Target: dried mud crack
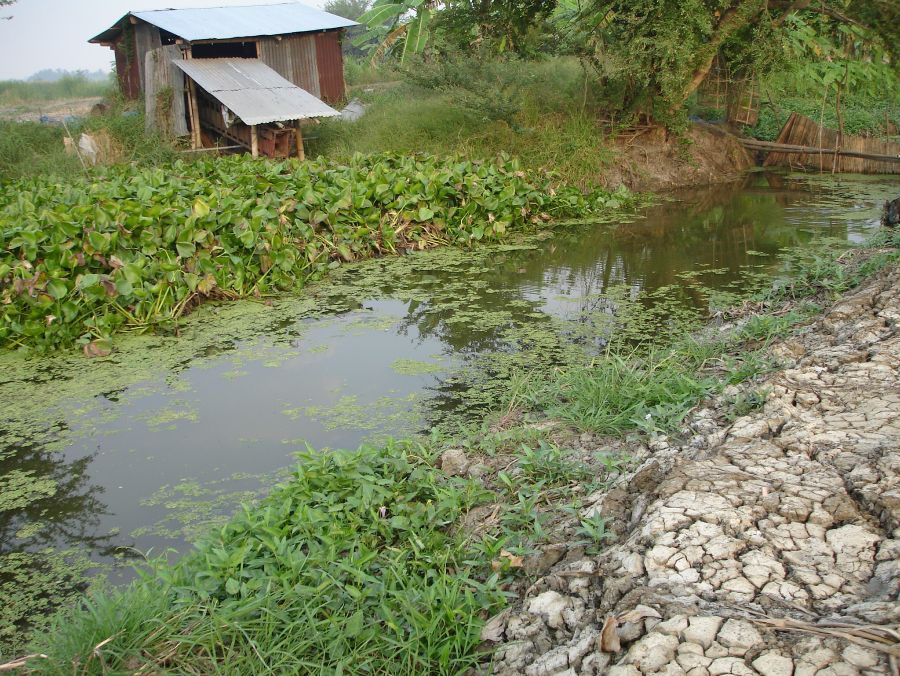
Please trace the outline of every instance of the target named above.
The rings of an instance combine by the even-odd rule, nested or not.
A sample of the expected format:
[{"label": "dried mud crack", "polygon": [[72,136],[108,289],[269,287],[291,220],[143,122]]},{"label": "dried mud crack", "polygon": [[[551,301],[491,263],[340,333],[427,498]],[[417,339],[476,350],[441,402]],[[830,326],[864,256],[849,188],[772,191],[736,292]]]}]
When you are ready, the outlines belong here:
[{"label": "dried mud crack", "polygon": [[482,636],[494,651],[484,673],[542,675],[608,674],[615,676],[650,674],[805,676],[897,673],[900,569],[900,272],[896,266],[846,295],[803,332],[773,347],[783,369],[766,378],[767,399],[762,409],[726,425],[716,402],[691,416],[686,443],[659,438],[639,451],[639,466],[609,490],[591,497],[587,512],[603,514],[619,538],[596,557],[555,545],[550,565],[511,608],[487,622]]}]

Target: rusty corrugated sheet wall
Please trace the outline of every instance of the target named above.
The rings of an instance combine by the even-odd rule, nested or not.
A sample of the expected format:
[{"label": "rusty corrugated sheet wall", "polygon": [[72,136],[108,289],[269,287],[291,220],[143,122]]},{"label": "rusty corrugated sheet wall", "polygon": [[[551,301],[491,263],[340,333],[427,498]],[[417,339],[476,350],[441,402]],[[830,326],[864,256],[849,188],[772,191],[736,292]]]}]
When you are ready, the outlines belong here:
[{"label": "rusty corrugated sheet wall", "polygon": [[286,36],[280,40],[273,38],[262,39],[258,41],[258,53],[261,60],[283,77],[317,97],[320,96],[319,76],[317,64],[315,35],[309,34]]},{"label": "rusty corrugated sheet wall", "polygon": [[289,40],[295,71],[294,83],[320,99],[319,74],[316,53],[316,43],[314,34],[292,35]]},{"label": "rusty corrugated sheet wall", "polygon": [[316,47],[316,55],[319,77],[320,98],[328,103],[336,103],[344,98],[345,92],[343,66],[343,58],[340,41],[340,30],[317,33],[315,37]]},{"label": "rusty corrugated sheet wall", "polygon": [[134,26],[127,23],[124,30],[113,46],[116,63],[116,68],[121,90],[124,96],[129,99],[136,99],[141,95],[140,80],[140,69],[135,55]]}]

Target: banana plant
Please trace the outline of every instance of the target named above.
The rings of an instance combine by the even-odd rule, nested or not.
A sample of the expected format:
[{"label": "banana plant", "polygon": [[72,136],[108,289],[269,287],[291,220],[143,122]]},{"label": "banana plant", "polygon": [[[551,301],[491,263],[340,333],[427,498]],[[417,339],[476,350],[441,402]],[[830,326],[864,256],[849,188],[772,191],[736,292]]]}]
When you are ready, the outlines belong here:
[{"label": "banana plant", "polygon": [[399,49],[400,62],[404,63],[409,55],[420,53],[425,49],[429,36],[429,27],[432,11],[436,4],[435,0],[403,0],[399,2],[388,0],[376,0],[372,8],[359,17],[359,22],[367,26],[368,30],[353,41],[354,46],[363,47],[368,44],[372,45],[372,61],[382,58],[386,53]]}]

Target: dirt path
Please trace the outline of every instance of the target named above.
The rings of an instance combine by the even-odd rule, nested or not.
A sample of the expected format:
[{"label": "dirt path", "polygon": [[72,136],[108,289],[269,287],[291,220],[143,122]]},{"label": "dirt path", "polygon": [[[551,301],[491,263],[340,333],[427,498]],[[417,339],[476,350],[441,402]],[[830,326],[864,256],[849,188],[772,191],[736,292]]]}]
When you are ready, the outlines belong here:
[{"label": "dirt path", "polygon": [[38,123],[43,115],[55,120],[59,120],[70,117],[86,117],[95,105],[103,101],[103,97],[89,97],[88,98],[57,100],[59,101],[31,102],[14,105],[0,106],[0,119],[4,119],[22,122],[29,121]]},{"label": "dirt path", "polygon": [[489,622],[482,636],[495,646],[493,673],[539,675],[607,674],[614,676],[649,674],[811,676],[897,673],[900,568],[900,275],[895,267],[848,295],[797,337],[775,347],[786,368],[767,379],[768,397],[764,408],[723,428],[715,407],[697,412],[691,422],[692,438],[680,446],[661,438],[642,450],[641,465],[610,492],[598,496],[588,511],[600,511],[623,537],[597,557],[572,551],[530,587],[518,605]]}]

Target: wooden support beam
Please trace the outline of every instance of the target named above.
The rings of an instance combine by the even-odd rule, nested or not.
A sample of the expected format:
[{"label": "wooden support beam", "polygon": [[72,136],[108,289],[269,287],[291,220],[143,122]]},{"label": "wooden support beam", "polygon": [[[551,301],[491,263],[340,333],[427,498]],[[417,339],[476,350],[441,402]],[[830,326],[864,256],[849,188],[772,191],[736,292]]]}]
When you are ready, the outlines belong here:
[{"label": "wooden support beam", "polygon": [[301,161],[305,161],[305,153],[303,144],[303,140],[300,122],[298,121],[295,128],[296,138],[297,152],[297,156]]},{"label": "wooden support beam", "polygon": [[259,154],[257,126],[255,125],[250,125],[251,141],[251,153],[252,157],[257,158]]},{"label": "wooden support beam", "polygon": [[[199,106],[195,82],[189,76],[185,75],[188,85],[188,101],[191,120],[191,137],[192,149],[197,149],[202,147],[202,140],[200,124]],[[187,61],[192,59],[192,54],[190,48],[184,52],[184,57]]]}]

